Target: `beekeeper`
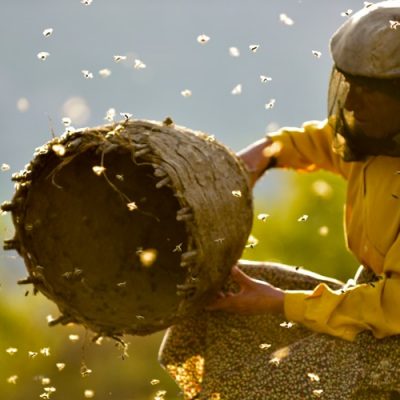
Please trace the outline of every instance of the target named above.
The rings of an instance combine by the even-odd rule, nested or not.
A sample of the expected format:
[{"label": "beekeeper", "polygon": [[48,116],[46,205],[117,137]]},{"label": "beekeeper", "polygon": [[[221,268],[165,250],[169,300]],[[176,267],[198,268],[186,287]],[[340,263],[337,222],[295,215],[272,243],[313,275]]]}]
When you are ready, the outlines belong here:
[{"label": "beekeeper", "polygon": [[[270,168],[286,168],[310,172],[322,169],[342,176],[347,182],[347,194],[345,208],[345,234],[348,247],[361,265],[352,285],[344,285],[337,281],[305,271],[299,272],[290,267],[268,263],[241,262],[232,269],[232,281],[239,285],[239,290],[221,293],[203,316],[172,328],[167,332],[160,354],[160,360],[182,388],[186,399],[261,400],[310,399],[318,397],[325,399],[400,399],[400,120],[400,0],[372,4],[367,2],[363,9],[351,16],[333,35],[330,44],[334,66],[331,74],[328,98],[328,118],[324,121],[309,121],[299,129],[285,128],[256,142],[240,152],[254,183]],[[286,320],[296,323],[289,329],[283,329],[281,323]],[[318,255],[323,264],[323,253]]]}]

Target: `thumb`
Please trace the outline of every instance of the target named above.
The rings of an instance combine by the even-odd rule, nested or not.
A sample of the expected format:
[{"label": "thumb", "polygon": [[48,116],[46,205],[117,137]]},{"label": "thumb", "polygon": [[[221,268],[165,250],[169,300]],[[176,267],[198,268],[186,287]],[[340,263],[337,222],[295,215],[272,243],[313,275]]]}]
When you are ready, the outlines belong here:
[{"label": "thumb", "polygon": [[241,289],[242,288],[249,285],[250,280],[251,280],[248,275],[243,272],[236,264],[233,268],[232,266],[231,275],[233,280],[240,285]]}]

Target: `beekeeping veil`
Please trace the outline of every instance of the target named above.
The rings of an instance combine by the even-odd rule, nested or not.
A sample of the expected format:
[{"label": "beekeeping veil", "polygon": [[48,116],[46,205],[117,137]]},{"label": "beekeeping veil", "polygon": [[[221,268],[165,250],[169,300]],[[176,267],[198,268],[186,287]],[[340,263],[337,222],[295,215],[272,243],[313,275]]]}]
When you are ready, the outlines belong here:
[{"label": "beekeeping veil", "polygon": [[350,84],[362,90],[377,90],[400,99],[400,0],[390,0],[366,6],[346,21],[333,35],[330,44],[334,65],[331,76],[328,97],[328,107],[329,119],[335,131],[334,142],[334,149],[347,161],[355,161],[364,159],[367,155],[379,155],[400,156],[400,132],[384,137],[377,132],[373,138],[356,128],[353,111],[346,109],[346,101],[349,94]]}]

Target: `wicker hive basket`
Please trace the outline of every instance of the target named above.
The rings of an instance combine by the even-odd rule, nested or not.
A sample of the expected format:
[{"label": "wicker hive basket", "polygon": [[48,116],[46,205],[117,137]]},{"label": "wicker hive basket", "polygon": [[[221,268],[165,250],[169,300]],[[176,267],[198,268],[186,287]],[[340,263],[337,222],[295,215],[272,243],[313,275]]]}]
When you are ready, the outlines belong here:
[{"label": "wicker hive basket", "polygon": [[29,275],[22,283],[29,283],[56,303],[62,315],[50,324],[75,322],[82,324],[102,336],[117,337],[124,334],[148,334],[165,328],[202,308],[222,285],[232,266],[239,258],[250,233],[252,221],[252,201],[247,174],[241,162],[232,152],[208,135],[177,126],[168,118],[164,123],[135,120],[69,133],[54,139],[36,150],[33,161],[21,172],[13,176],[17,189],[12,201],[3,203],[2,210],[11,212],[15,228],[15,238],[5,241],[4,249],[16,249],[24,259]]}]

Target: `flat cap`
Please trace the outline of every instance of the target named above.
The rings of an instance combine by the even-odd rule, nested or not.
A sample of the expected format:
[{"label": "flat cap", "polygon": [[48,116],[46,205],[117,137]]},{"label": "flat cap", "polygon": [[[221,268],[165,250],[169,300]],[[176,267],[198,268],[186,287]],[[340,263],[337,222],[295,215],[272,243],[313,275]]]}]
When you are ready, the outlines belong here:
[{"label": "flat cap", "polygon": [[352,15],[333,35],[330,42],[331,53],[336,66],[344,72],[354,75],[375,78],[380,78],[387,79],[400,77],[400,0],[389,0],[378,3],[366,5],[363,9]]}]

